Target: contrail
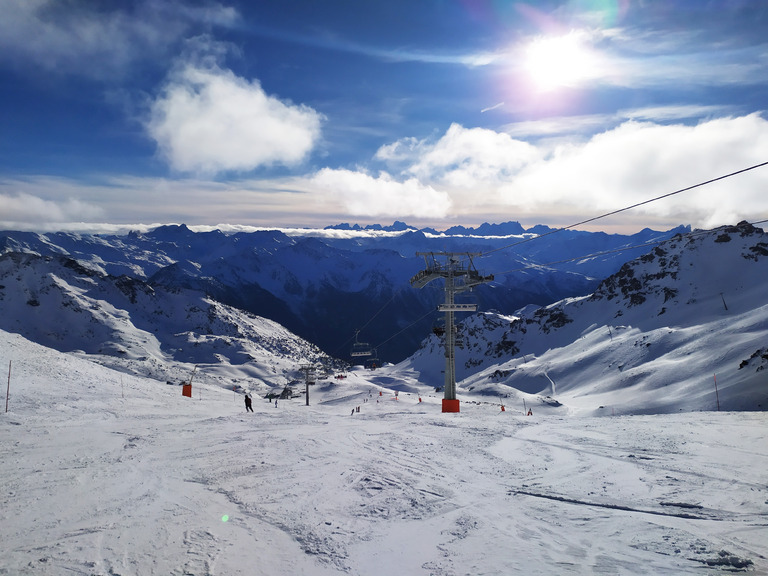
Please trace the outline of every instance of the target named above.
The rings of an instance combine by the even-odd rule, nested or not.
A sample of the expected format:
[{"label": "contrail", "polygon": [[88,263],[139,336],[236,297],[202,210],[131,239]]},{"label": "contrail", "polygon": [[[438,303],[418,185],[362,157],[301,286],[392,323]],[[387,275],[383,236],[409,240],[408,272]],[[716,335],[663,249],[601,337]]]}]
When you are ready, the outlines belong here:
[{"label": "contrail", "polygon": [[503,106],[504,106],[505,102],[500,102],[492,106],[483,109],[479,112],[483,113],[499,108]]}]

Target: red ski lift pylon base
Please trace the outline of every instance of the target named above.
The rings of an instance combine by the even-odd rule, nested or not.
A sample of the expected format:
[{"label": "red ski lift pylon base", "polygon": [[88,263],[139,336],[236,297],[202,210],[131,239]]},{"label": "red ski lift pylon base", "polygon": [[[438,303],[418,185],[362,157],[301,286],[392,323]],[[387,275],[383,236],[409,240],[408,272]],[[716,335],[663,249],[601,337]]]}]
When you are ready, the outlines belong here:
[{"label": "red ski lift pylon base", "polygon": [[457,399],[442,399],[442,413],[460,413],[460,401]]}]

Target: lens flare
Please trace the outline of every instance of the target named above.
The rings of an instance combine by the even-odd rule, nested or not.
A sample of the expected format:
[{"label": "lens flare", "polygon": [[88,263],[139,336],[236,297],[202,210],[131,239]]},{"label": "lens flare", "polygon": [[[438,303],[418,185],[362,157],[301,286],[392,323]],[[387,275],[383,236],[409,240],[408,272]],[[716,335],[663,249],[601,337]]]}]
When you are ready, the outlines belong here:
[{"label": "lens flare", "polygon": [[526,69],[540,89],[546,91],[561,87],[575,87],[596,76],[596,59],[589,47],[584,34],[572,32],[564,36],[548,37],[541,37],[531,42],[526,51]]}]

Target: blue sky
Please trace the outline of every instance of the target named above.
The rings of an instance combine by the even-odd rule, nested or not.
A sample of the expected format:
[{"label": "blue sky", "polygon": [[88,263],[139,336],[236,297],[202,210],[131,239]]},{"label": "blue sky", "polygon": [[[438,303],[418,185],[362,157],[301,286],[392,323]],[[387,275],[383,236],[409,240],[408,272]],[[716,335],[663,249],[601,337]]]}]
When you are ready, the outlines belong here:
[{"label": "blue sky", "polygon": [[[388,223],[396,219],[439,228],[516,220],[524,224],[566,225],[768,160],[768,2],[755,0],[669,1],[595,0],[512,2],[497,0],[286,0],[278,2],[0,0],[0,226],[6,229],[112,231],[171,222],[202,226],[322,226],[339,222]],[[688,224],[700,227],[768,218],[768,167],[600,221],[593,228],[619,232]]]}]

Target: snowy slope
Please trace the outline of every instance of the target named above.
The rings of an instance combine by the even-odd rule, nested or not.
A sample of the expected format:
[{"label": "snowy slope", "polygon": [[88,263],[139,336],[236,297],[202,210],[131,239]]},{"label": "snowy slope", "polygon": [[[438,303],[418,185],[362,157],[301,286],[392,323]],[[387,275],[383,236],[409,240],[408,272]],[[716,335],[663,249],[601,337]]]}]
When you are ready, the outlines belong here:
[{"label": "snowy slope", "polygon": [[18,333],[39,343],[61,351],[76,352],[110,366],[118,367],[128,372],[176,382],[187,379],[194,365],[201,366],[201,378],[212,378],[225,373],[229,379],[221,379],[221,385],[231,389],[239,378],[258,378],[265,388],[283,386],[295,378],[298,366],[305,362],[317,363],[331,369],[337,362],[324,355],[317,347],[301,339],[273,321],[246,313],[215,301],[198,292],[181,289],[170,290],[126,276],[115,277],[86,267],[69,257],[8,253],[0,257],[0,329]]},{"label": "snowy slope", "polygon": [[240,575],[255,576],[355,574],[359,576],[424,575],[712,574],[742,572],[768,575],[768,451],[768,421],[765,413],[685,413],[651,416],[562,418],[555,407],[543,408],[530,418],[495,403],[464,401],[461,414],[441,414],[439,400],[417,381],[405,379],[401,386],[424,391],[421,403],[416,393],[395,395],[372,380],[386,375],[351,371],[344,380],[319,380],[308,408],[302,398],[273,405],[255,397],[255,414],[245,414],[241,395],[215,385],[195,384],[194,398],[182,398],[179,388],[123,373],[31,343],[20,336],[0,331],[0,368],[12,361],[10,412],[0,413],[1,573],[15,576]]},{"label": "snowy slope", "polygon": [[[486,312],[467,319],[458,329],[466,348],[457,351],[457,373],[462,391],[501,396],[523,392],[548,395],[572,409],[598,413],[655,413],[682,410],[716,410],[719,402],[721,409],[760,410],[768,409],[768,302],[765,281],[768,276],[768,236],[761,230],[746,224],[678,236],[622,267],[620,271],[603,281],[591,296],[563,300],[542,308],[530,307],[515,317]],[[421,382],[442,386],[443,344],[435,335],[426,340],[422,349],[395,369],[417,373]]]}]

